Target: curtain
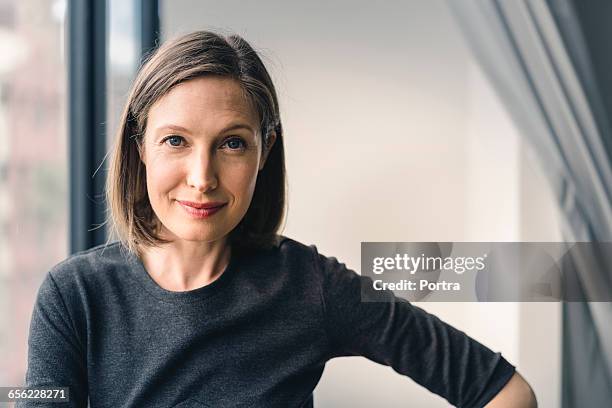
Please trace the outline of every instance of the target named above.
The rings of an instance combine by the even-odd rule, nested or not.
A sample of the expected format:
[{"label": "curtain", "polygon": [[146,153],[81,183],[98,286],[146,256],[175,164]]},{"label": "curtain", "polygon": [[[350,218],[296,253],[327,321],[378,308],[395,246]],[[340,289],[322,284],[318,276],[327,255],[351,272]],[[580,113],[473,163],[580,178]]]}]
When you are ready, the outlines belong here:
[{"label": "curtain", "polygon": [[[574,3],[570,0],[469,0],[465,1],[447,0],[449,5],[471,49],[521,133],[532,146],[553,189],[564,217],[564,239],[569,242],[585,241],[596,242],[612,241],[612,140],[610,111],[606,109],[607,94],[602,92],[601,82],[612,80],[612,70],[596,70]],[[563,302],[562,407],[607,406],[612,399],[612,302]],[[577,288],[571,288],[582,292],[582,299],[609,299],[612,293],[611,257],[599,257],[583,252],[573,260]],[[612,18],[610,13],[602,22]]]}]

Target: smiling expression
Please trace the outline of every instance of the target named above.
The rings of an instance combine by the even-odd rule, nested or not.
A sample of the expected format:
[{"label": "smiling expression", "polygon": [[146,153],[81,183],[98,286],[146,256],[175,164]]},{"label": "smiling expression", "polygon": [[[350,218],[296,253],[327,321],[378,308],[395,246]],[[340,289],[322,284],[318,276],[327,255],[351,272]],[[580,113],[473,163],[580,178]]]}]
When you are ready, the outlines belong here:
[{"label": "smiling expression", "polygon": [[[154,103],[149,111],[141,154],[141,158],[146,168],[146,181],[149,200],[152,208],[162,225],[161,236],[166,239],[210,242],[222,239],[236,227],[248,210],[255,188],[258,172],[263,168],[262,143],[258,115],[237,80],[216,76],[206,76],[186,81],[176,86]],[[184,205],[180,201],[201,204],[223,205],[216,210],[197,209]]]}]

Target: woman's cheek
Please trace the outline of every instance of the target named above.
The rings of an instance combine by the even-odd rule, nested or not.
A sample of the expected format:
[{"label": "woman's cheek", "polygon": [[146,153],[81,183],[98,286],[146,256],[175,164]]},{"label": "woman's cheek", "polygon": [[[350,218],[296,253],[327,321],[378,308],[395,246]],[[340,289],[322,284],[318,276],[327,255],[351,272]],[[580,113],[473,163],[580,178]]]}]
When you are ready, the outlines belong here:
[{"label": "woman's cheek", "polygon": [[170,160],[157,159],[152,161],[150,166],[147,167],[147,183],[150,193],[155,192],[155,195],[161,198],[175,186],[177,182],[177,178],[179,173],[177,163],[174,163]]},{"label": "woman's cheek", "polygon": [[243,198],[244,204],[248,207],[252,198],[256,185],[258,172],[257,171],[258,167],[256,162],[247,164],[243,170],[239,180],[241,184],[240,189],[243,193]]}]

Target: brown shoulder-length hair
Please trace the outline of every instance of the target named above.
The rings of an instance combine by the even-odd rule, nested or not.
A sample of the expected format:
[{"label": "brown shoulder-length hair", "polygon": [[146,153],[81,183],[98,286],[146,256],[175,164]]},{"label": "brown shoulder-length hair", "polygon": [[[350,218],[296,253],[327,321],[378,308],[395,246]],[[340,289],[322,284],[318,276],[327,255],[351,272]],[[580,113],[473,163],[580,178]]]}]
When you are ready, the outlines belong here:
[{"label": "brown shoulder-length hair", "polygon": [[270,134],[274,132],[277,137],[270,150],[264,167],[258,174],[252,201],[243,219],[229,235],[230,243],[234,249],[245,249],[266,248],[274,245],[285,213],[285,169],[283,135],[277,96],[272,80],[258,55],[246,41],[237,35],[224,36],[208,31],[196,31],[166,42],[152,53],[140,69],[129,94],[120,122],[109,166],[106,191],[109,215],[108,219],[115,234],[128,250],[139,255],[143,246],[155,246],[168,242],[158,236],[160,223],[153,211],[148,198],[145,168],[140,158],[139,151],[145,132],[148,113],[152,105],[176,85],[194,78],[211,75],[229,77],[238,81],[259,115],[261,127],[262,149],[269,149]]}]

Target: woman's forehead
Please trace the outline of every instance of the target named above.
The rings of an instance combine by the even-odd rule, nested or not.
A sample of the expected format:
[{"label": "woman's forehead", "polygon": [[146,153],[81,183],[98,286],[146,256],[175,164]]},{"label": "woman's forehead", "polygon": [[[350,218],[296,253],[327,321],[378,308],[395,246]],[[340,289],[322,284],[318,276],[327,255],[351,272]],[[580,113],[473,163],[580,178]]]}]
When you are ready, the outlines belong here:
[{"label": "woman's forehead", "polygon": [[238,122],[245,122],[253,127],[257,126],[258,116],[250,100],[237,80],[230,78],[211,76],[190,80],[177,85],[153,104],[149,111],[148,118],[148,130],[153,130],[170,123],[187,128],[198,127],[225,127]]}]

